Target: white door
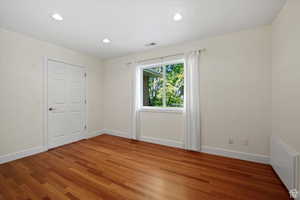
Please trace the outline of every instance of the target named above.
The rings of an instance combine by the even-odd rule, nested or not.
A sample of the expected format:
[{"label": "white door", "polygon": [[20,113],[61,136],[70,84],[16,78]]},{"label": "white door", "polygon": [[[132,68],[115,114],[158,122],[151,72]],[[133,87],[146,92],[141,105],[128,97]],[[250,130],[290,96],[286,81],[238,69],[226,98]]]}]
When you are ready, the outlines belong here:
[{"label": "white door", "polygon": [[85,111],[86,104],[85,93],[85,69],[81,67],[71,65],[60,62],[48,60],[48,148],[52,148],[76,141],[82,139],[86,128]]}]

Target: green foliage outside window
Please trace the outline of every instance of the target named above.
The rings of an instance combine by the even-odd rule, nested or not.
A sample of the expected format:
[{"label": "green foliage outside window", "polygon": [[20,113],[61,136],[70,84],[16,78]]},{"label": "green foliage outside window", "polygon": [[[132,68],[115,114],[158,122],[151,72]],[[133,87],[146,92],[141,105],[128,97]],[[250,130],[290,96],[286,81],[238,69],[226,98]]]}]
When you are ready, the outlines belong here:
[{"label": "green foliage outside window", "polygon": [[175,64],[170,64],[144,69],[143,70],[143,106],[164,107],[183,107],[184,97],[184,63],[177,63]]},{"label": "green foliage outside window", "polygon": [[166,106],[169,107],[183,107],[184,97],[184,68],[183,63],[177,63],[179,64],[166,65]]}]

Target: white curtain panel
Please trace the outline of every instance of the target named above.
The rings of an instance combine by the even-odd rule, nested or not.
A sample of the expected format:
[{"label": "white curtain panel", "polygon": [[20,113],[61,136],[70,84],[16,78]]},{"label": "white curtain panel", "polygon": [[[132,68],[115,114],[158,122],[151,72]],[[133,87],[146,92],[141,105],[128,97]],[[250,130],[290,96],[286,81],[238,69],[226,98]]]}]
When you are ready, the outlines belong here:
[{"label": "white curtain panel", "polygon": [[200,51],[196,50],[198,51],[193,51],[186,54],[185,59],[186,63],[185,72],[185,108],[184,112],[185,126],[185,149],[195,151],[200,151],[201,146],[200,139],[200,74],[199,69]]},{"label": "white curtain panel", "polygon": [[139,112],[140,98],[139,100],[140,94],[139,95],[140,91],[139,85],[141,84],[137,84],[141,81],[140,78],[140,70],[137,64],[137,63],[129,64],[129,65],[131,76],[131,94],[130,117],[130,130],[131,138],[134,139],[138,139],[139,131]]}]

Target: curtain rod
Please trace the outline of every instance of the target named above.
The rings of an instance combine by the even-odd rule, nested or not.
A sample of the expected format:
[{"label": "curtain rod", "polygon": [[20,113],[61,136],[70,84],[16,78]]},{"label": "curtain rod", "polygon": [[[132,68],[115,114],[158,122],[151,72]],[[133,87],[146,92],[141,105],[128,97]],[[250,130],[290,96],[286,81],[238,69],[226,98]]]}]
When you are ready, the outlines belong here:
[{"label": "curtain rod", "polygon": [[[147,59],[137,61],[137,63],[141,63],[144,62],[158,59],[162,59],[176,56],[184,55],[186,53],[179,53],[175,54],[165,56],[159,57],[158,57]],[[199,52],[204,51],[207,49],[203,48],[198,50]],[[131,64],[134,62],[127,62],[129,63],[125,63],[127,64]]]}]

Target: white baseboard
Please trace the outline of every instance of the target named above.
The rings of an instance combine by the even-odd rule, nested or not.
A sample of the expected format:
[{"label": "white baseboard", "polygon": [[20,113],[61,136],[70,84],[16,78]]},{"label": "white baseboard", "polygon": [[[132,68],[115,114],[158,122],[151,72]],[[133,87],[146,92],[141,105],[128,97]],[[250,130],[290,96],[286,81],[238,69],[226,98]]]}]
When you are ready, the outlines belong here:
[{"label": "white baseboard", "polygon": [[[179,148],[183,148],[183,143],[178,141],[163,139],[150,137],[146,137],[144,136],[139,138],[140,141],[148,142],[152,143],[157,144],[174,147]],[[131,138],[129,133],[120,131],[106,129],[102,129],[104,130],[99,131],[97,135],[103,134],[107,134],[115,136],[117,136],[125,138]]]},{"label": "white baseboard", "polygon": [[0,157],[0,164],[1,164],[15,160],[29,156],[40,153],[46,151],[46,149],[42,146],[38,147],[35,147],[18,152],[8,154],[1,156]]},{"label": "white baseboard", "polygon": [[149,142],[151,143],[163,145],[173,147],[179,148],[183,148],[183,146],[184,146],[182,142],[177,141],[173,140],[162,139],[150,137],[148,137],[143,136],[139,138],[140,141]]},{"label": "white baseboard", "polygon": [[103,134],[104,132],[104,130],[99,130],[91,132],[90,132],[84,137],[87,139],[89,139]]},{"label": "white baseboard", "polygon": [[[201,151],[201,152],[216,155],[232,158],[249,161],[266,164],[270,164],[270,160],[269,156],[262,155],[236,151],[224,149],[222,148],[218,148],[207,146],[202,146]],[[184,148],[184,146],[183,142],[171,140],[156,138],[143,136],[138,139],[141,141],[143,141],[167,146],[179,148]],[[131,138],[129,133],[125,132],[118,131],[114,130],[105,129],[101,130],[100,130],[92,135],[97,136],[102,134],[106,134],[127,138]]]},{"label": "white baseboard", "polygon": [[[227,157],[234,158],[242,160],[251,161],[260,163],[269,164],[269,160],[270,160],[269,156],[248,153],[229,150],[225,149],[206,146],[202,146],[201,151],[202,152]],[[0,156],[0,164],[8,162],[36,154],[46,151],[46,149],[42,146],[38,147],[36,147],[25,150],[18,152]],[[183,143],[178,141],[162,139],[155,138],[149,137],[141,137],[140,140],[143,141],[162,145],[174,147],[179,148],[183,148]],[[96,131],[89,133],[86,137],[86,138],[90,138],[98,136],[103,134],[107,134],[126,138],[130,138],[130,134],[124,132],[113,130],[104,129]]]},{"label": "white baseboard", "polygon": [[129,133],[115,130],[103,129],[102,132],[104,134],[108,134],[110,135],[117,136],[125,138],[129,138],[129,139],[131,138]]},{"label": "white baseboard", "polygon": [[242,160],[250,161],[259,163],[268,164],[270,163],[270,159],[269,156],[248,153],[235,151],[219,148],[212,147],[206,146],[202,146],[201,151],[202,152],[210,154],[218,155],[226,157],[234,158]]},{"label": "white baseboard", "polygon": [[103,130],[100,130],[88,133],[88,136],[87,134],[86,139],[92,138],[100,135],[105,134],[121,137],[126,138],[130,138],[130,135],[126,132],[116,131],[118,130],[101,129]]}]

